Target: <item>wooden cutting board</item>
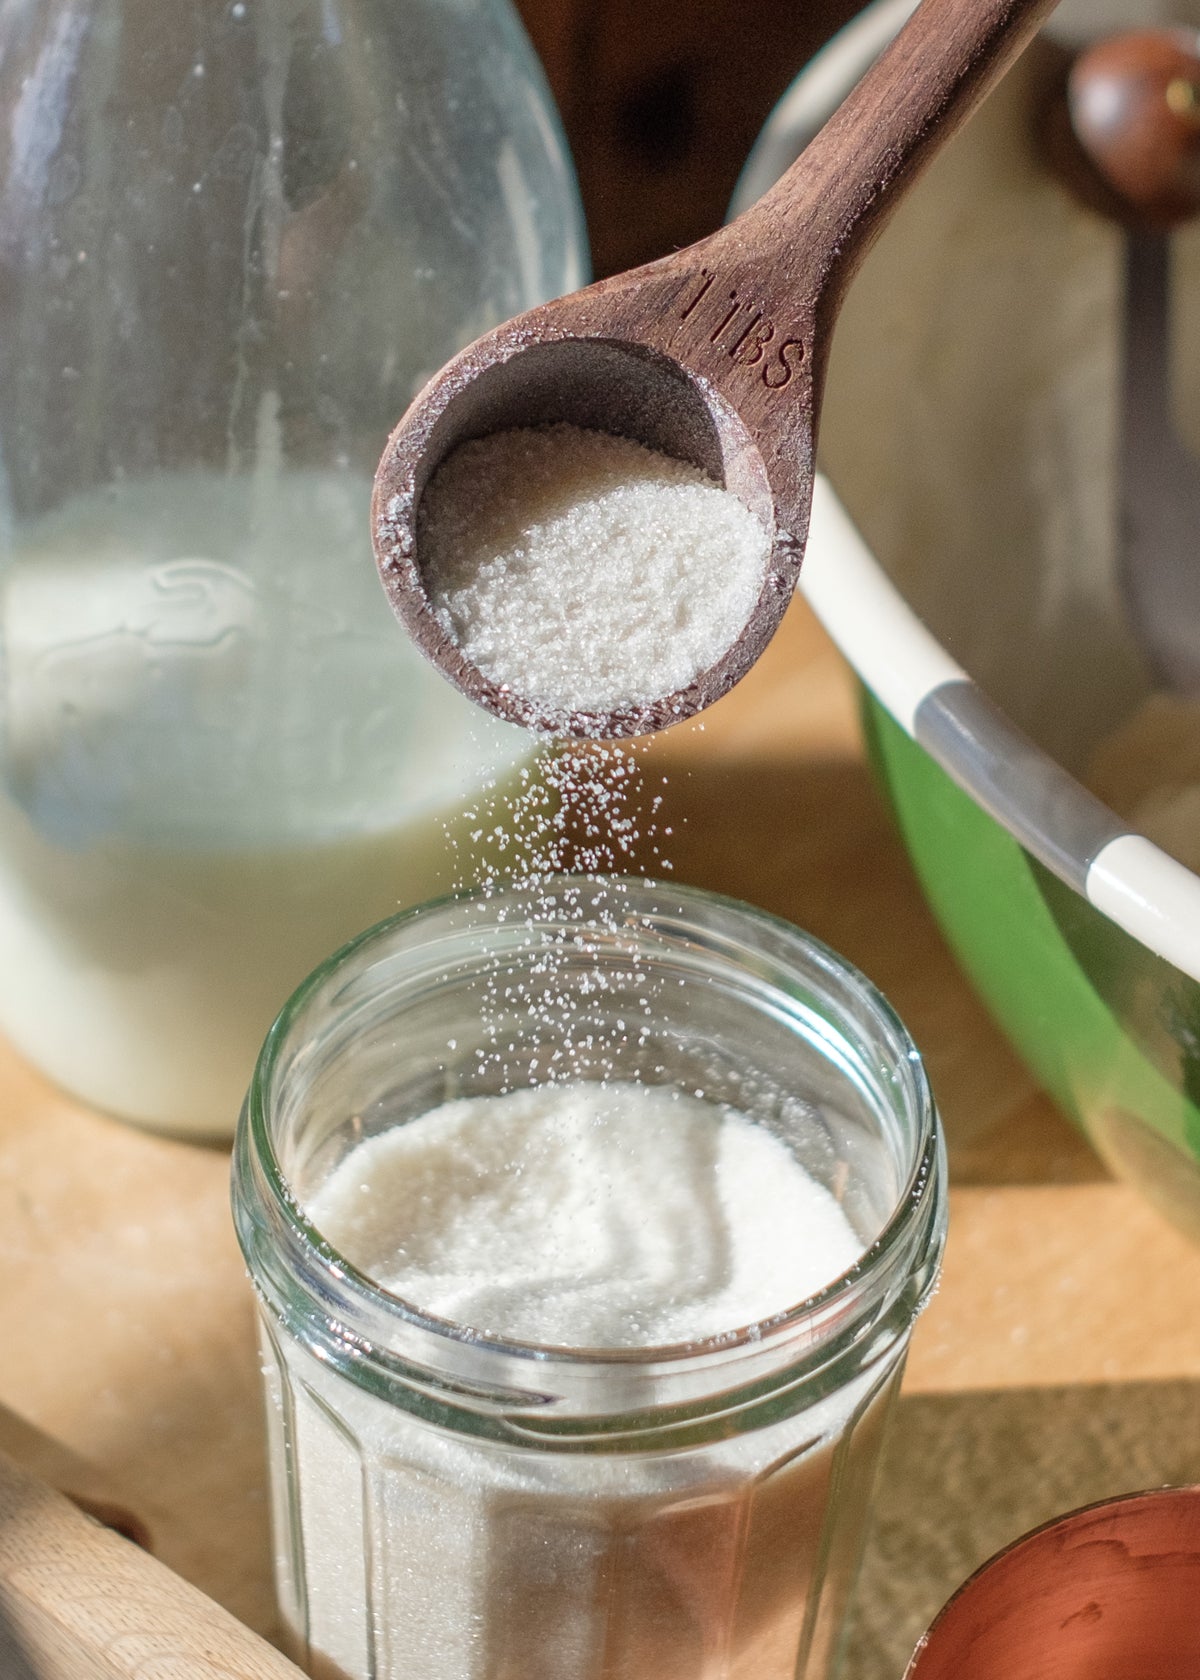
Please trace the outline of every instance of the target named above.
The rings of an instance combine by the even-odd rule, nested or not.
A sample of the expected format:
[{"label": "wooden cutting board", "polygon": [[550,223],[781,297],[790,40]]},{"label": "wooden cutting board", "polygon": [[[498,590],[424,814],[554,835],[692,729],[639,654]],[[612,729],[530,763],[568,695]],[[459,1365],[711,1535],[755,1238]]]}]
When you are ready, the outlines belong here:
[{"label": "wooden cutting board", "polygon": [[[880,1490],[886,1568],[869,1556],[851,1680],[888,1680],[897,1659],[870,1629],[907,1627],[955,1584],[977,1548],[991,1545],[1051,1499],[1055,1509],[1117,1488],[1123,1476],[1192,1462],[1172,1445],[1187,1407],[1155,1411],[1148,1400],[1158,1384],[1200,1384],[1200,1255],[1126,1188],[1110,1181],[1091,1151],[1042,1096],[985,1016],[939,938],[861,758],[850,677],[801,600],[760,668],[701,725],[663,737],[640,756],[645,782],[664,795],[660,843],[680,877],[755,901],[808,927],[856,961],[889,994],[925,1052],[946,1124],[952,1167],[952,1226],[944,1282],[915,1337],[902,1412]],[[0,1046],[0,1347],[0,1403],[42,1433],[0,1432],[0,1442],[52,1477],[82,1458],[106,1494],[145,1522],[158,1559],[258,1633],[274,1633],[258,1377],[251,1300],[228,1219],[228,1154],[155,1138],[80,1108]],[[1090,1394],[1099,1384],[1122,1419],[1119,1440],[1160,1439],[1160,1460],[1067,1457],[1053,1444],[1074,1438],[1063,1393]],[[946,1457],[954,1440],[971,1442],[972,1476],[929,1475],[929,1453]],[[908,1587],[894,1560],[922,1549],[936,1564]],[[1021,1460],[1001,1401],[1006,1396],[1032,1445]],[[929,1546],[929,1533],[958,1533],[961,1544]],[[896,1592],[907,1593],[908,1623],[893,1614]],[[102,1588],[111,1606],[122,1592],[113,1575]]]}]

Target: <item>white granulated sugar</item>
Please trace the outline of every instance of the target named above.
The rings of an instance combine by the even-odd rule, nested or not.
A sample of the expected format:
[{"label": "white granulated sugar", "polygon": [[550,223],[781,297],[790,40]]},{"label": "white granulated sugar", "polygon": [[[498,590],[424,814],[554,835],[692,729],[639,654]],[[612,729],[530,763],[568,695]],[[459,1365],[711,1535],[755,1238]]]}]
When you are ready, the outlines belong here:
[{"label": "white granulated sugar", "polygon": [[746,506],[696,468],[619,437],[558,423],[544,428],[504,431],[464,444],[449,456],[429,484],[419,509],[422,564],[433,610],[470,661],[492,681],[558,712],[606,712],[671,696],[713,666],[739,637],[761,592],[770,545],[768,534]]},{"label": "white granulated sugar", "polygon": [[486,1334],[548,1344],[610,1348],[675,1343],[721,1334],[779,1313],[824,1287],[859,1258],[863,1248],[831,1194],[806,1173],[782,1142],[745,1116],[666,1087],[576,1082],[450,1102],[410,1123],[392,1128],[356,1146],[322,1188],[309,1210],[315,1224],[352,1262],[389,1290],[422,1309]]}]

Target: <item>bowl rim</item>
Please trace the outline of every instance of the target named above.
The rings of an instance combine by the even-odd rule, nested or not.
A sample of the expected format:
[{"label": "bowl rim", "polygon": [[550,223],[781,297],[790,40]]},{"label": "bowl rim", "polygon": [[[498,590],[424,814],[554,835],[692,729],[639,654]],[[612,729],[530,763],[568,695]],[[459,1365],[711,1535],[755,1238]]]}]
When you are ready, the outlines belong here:
[{"label": "bowl rim", "polygon": [[[968,795],[1031,855],[1138,942],[1194,980],[1200,981],[1200,877],[1130,826],[1024,733],[946,651],[893,584],[854,526],[826,476],[817,474],[807,549],[798,586],[836,645],[891,717]],[[798,155],[914,9],[916,0],[875,0],[813,57],[779,102],[752,150],[734,191],[731,216],[754,202]]]}]

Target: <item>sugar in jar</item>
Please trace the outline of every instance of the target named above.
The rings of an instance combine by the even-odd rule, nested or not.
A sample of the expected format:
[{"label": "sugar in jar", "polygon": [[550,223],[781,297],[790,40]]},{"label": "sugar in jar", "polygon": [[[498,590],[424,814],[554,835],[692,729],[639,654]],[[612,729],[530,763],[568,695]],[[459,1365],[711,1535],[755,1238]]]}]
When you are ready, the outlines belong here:
[{"label": "sugar in jar", "polygon": [[905,1029],[869,981],[816,941],[758,910],[696,890],[643,881],[560,877],[550,886],[441,901],[383,924],[337,955],[291,999],[266,1042],[247,1101],[235,1153],[234,1216],[260,1303],[269,1418],[278,1588],[297,1654],[318,1675],[381,1680],[824,1680],[830,1672],[864,1535],[880,1436],[915,1319],[933,1287],[945,1233],[945,1171],[938,1126],[922,1063]]}]

